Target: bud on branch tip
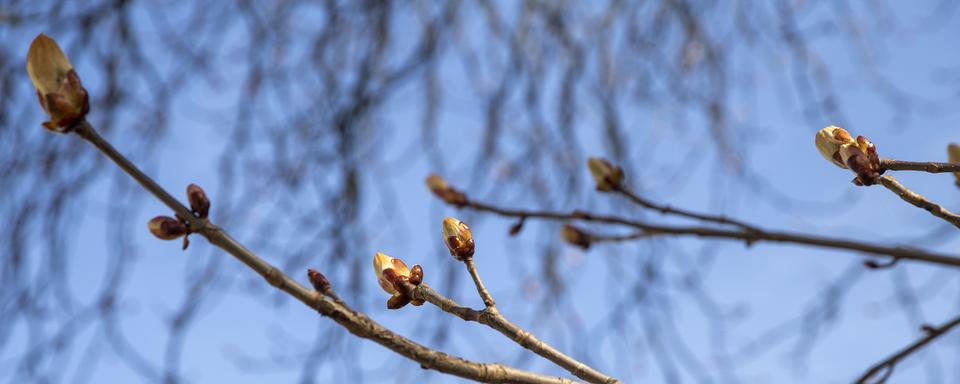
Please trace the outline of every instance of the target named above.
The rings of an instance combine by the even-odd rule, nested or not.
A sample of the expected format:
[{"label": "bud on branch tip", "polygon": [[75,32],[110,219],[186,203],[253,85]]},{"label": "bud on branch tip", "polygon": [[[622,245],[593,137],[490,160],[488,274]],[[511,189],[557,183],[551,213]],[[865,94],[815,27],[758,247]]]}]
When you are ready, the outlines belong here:
[{"label": "bud on branch tip", "polygon": [[443,220],[442,229],[442,237],[451,255],[455,257],[458,261],[463,261],[473,256],[475,247],[470,228],[466,224],[459,220],[451,217],[448,217]]},{"label": "bud on branch tip", "polygon": [[605,192],[614,190],[621,186],[624,178],[623,172],[621,168],[614,165],[605,159],[597,157],[590,157],[587,162],[588,168],[596,183],[596,190]]},{"label": "bud on branch tip", "polygon": [[876,184],[881,173],[879,157],[874,144],[864,136],[858,136],[855,140],[845,129],[831,125],[819,130],[815,137],[815,144],[820,154],[827,160],[839,167],[852,170],[857,176],[853,182],[858,185],[871,185]]},{"label": "bud on branch tip", "polygon": [[62,133],[67,131],[71,125],[79,121],[83,120],[89,109],[88,96],[69,60],[54,40],[44,34],[40,34],[34,39],[29,48],[26,61],[26,70],[37,92],[39,103],[51,119],[42,125],[49,130]]}]

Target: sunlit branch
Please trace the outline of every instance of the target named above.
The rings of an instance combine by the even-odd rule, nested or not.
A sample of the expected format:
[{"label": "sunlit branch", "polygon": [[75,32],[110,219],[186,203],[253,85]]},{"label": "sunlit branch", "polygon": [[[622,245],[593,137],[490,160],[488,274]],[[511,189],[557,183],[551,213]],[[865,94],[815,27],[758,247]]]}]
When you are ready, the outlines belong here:
[{"label": "sunlit branch", "polygon": [[96,147],[157,198],[182,217],[188,217],[191,231],[202,235],[215,245],[233,256],[266,279],[269,284],[287,293],[308,306],[318,311],[321,315],[329,317],[353,334],[373,341],[399,354],[419,363],[423,367],[481,382],[499,382],[540,384],[555,383],[575,383],[569,379],[540,375],[499,364],[473,362],[428,348],[391,331],[343,303],[301,285],[236,241],[221,228],[204,218],[196,218],[189,209],[174,198],[148,176],[142,172],[96,132],[87,122],[83,121],[72,127],[73,131]]},{"label": "sunlit branch", "polygon": [[689,236],[741,240],[749,245],[759,241],[800,244],[826,248],[842,249],[915,261],[954,266],[960,266],[960,257],[932,252],[904,246],[882,246],[841,238],[756,229],[752,231],[723,229],[699,226],[678,226],[648,223],[644,221],[629,219],[620,216],[595,214],[581,211],[566,212],[513,209],[499,207],[465,198],[458,206],[475,210],[489,212],[508,217],[525,218],[535,218],[560,221],[582,221],[627,226],[641,230],[652,236]]},{"label": "sunlit branch", "polygon": [[936,162],[921,162],[905,161],[890,159],[880,159],[880,165],[881,169],[895,171],[919,171],[931,173],[954,172],[960,172],[960,164]]},{"label": "sunlit branch", "polygon": [[921,208],[929,212],[933,215],[942,219],[960,228],[960,216],[933,202],[921,195],[916,193],[902,185],[891,176],[882,176],[879,181],[883,186],[895,193],[903,200],[919,208]]}]

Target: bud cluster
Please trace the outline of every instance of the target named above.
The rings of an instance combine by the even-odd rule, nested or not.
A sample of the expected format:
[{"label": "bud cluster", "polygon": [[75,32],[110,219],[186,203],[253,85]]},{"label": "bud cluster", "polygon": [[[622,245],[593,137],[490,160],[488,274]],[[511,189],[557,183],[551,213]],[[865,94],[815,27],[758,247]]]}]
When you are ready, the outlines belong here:
[{"label": "bud cluster", "polygon": [[[154,236],[162,240],[172,240],[183,237],[183,247],[184,251],[189,245],[190,223],[190,219],[181,217],[176,214],[176,218],[165,216],[159,216],[155,217],[148,222],[148,229]],[[204,219],[208,217],[210,202],[203,189],[195,184],[190,184],[186,192],[194,218]]]},{"label": "bud cluster", "polygon": [[380,287],[391,296],[387,303],[387,309],[399,309],[409,303],[418,306],[422,305],[425,301],[413,298],[413,292],[418,285],[420,285],[423,279],[423,271],[421,265],[414,265],[412,269],[408,268],[404,262],[398,258],[394,258],[380,252],[377,252],[374,257],[374,269]]},{"label": "bud cluster", "polygon": [[464,193],[448,185],[448,183],[441,177],[435,174],[431,174],[426,179],[426,184],[433,193],[445,202],[458,207],[462,207],[466,205],[468,200]]},{"label": "bud cluster", "polygon": [[883,172],[880,167],[880,161],[874,144],[864,136],[858,136],[855,140],[845,129],[831,125],[822,129],[816,134],[815,143],[818,150],[825,159],[840,167],[852,170],[857,175],[853,182],[857,185],[872,185],[877,183],[880,176]]}]

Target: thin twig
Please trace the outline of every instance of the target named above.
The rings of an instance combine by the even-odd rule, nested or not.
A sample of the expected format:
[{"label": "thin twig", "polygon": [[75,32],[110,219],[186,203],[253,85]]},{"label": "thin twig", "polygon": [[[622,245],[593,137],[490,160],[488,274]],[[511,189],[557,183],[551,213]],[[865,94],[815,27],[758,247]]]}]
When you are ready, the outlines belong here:
[{"label": "thin twig", "polygon": [[592,383],[603,383],[608,384],[621,383],[617,379],[606,375],[579,361],[557,350],[550,345],[506,319],[495,306],[489,306],[482,310],[476,310],[462,306],[451,299],[437,292],[425,283],[421,283],[414,291],[414,297],[429,302],[444,311],[454,315],[466,321],[471,321],[486,325],[502,334],[527,349],[541,356],[563,368],[580,378]]},{"label": "thin twig", "polygon": [[924,327],[927,335],[885,359],[879,362],[866,371],[856,382],[858,384],[864,384],[883,369],[884,373],[874,384],[880,384],[885,382],[890,376],[893,370],[898,363],[934,340],[943,335],[958,325],[960,325],[960,315],[947,323],[937,328],[932,328]]},{"label": "thin twig", "polygon": [[921,171],[931,173],[954,172],[960,172],[960,164],[956,163],[926,162],[919,162],[905,161],[890,159],[880,159],[880,166],[881,170],[903,171]]},{"label": "thin twig", "polygon": [[205,237],[213,244],[230,254],[266,279],[269,284],[287,293],[308,306],[318,311],[321,315],[329,317],[353,334],[373,341],[399,354],[419,363],[422,367],[481,382],[500,382],[537,384],[576,383],[564,378],[541,375],[498,364],[473,362],[428,348],[391,331],[343,303],[301,285],[236,241],[223,230],[206,219],[194,217],[189,209],[183,205],[134,165],[98,134],[91,125],[84,121],[73,127],[73,131],[96,147],[145,188],[176,213],[190,220],[191,231]]},{"label": "thin twig", "polygon": [[664,214],[668,214],[690,218],[702,221],[735,226],[747,231],[758,231],[760,230],[750,225],[724,216],[716,215],[704,214],[664,205],[657,204],[638,195],[625,186],[618,184],[614,190],[618,192],[636,204],[651,209],[656,210]]},{"label": "thin twig", "polygon": [[641,230],[652,236],[657,235],[692,236],[742,240],[748,245],[760,241],[801,244],[827,248],[843,249],[916,261],[953,266],[960,266],[960,257],[932,252],[910,247],[896,246],[892,247],[882,246],[840,238],[757,229],[753,231],[723,229],[698,226],[673,226],[656,224],[610,215],[600,215],[579,211],[567,212],[541,211],[503,208],[467,199],[462,207],[489,212],[508,217],[523,217],[562,221],[574,221],[579,220],[591,222],[629,226]]},{"label": "thin twig", "polygon": [[464,260],[467,269],[485,306],[486,308],[495,307],[495,302],[487,289],[484,285],[477,270],[473,257],[469,257]]},{"label": "thin twig", "polygon": [[606,242],[621,242],[635,240],[655,236],[644,231],[640,231],[633,233],[621,235],[616,235],[598,234],[579,229],[589,236],[590,245],[591,244]]},{"label": "thin twig", "polygon": [[883,186],[897,194],[901,199],[915,206],[926,210],[935,216],[940,218],[960,228],[960,216],[933,202],[921,195],[916,193],[902,185],[891,176],[884,176],[880,178],[880,182]]}]

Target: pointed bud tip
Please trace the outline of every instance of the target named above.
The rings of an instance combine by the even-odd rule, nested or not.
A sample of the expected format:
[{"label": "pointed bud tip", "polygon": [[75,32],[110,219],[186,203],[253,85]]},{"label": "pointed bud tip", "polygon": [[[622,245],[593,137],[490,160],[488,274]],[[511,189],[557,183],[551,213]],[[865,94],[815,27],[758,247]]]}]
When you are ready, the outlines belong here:
[{"label": "pointed bud tip", "polygon": [[624,178],[623,172],[621,168],[612,164],[611,162],[603,158],[597,157],[590,157],[587,161],[587,165],[592,177],[595,181],[597,190],[605,192],[614,190],[621,186]]}]

